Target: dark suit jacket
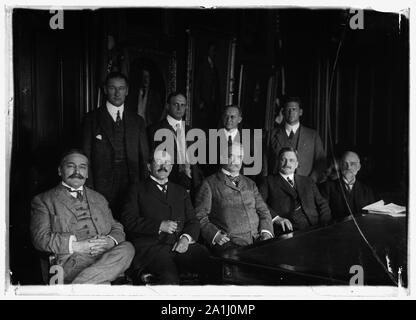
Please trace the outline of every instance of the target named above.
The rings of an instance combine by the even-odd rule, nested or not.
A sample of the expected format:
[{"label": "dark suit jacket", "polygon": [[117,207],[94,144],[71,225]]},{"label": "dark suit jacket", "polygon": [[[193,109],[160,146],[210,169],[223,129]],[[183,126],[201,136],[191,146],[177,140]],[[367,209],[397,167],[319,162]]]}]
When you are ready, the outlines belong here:
[{"label": "dark suit jacket", "polygon": [[[295,207],[296,192],[280,174],[268,176],[260,187],[260,192],[264,199],[271,209],[272,215],[274,217],[278,215],[291,221],[295,229],[303,229],[310,226],[308,225],[297,225],[297,222],[293,218],[293,213],[296,208]],[[307,216],[312,225],[326,225],[331,219],[331,212],[327,202],[320,194],[316,185],[309,177],[302,176],[295,174],[294,178],[295,182],[295,186],[302,207],[304,212]]]},{"label": "dark suit jacket", "polygon": [[[297,148],[299,159],[299,165],[296,172],[298,175],[309,176],[315,181],[320,181],[326,165],[326,155],[320,138],[318,134],[315,130],[299,125],[299,142]],[[270,136],[265,147],[264,168],[265,175],[278,174],[278,154],[283,147],[287,147],[284,137],[287,136],[284,121],[282,124],[272,129]]]},{"label": "dark suit jacket", "polygon": [[[151,88],[149,88],[147,101],[146,106],[145,114],[146,126],[148,126],[160,121],[163,113],[164,105],[158,92]],[[130,90],[128,95],[126,99],[126,107],[132,112],[137,114],[138,110],[139,89],[135,90]]]},{"label": "dark suit jacket", "polygon": [[238,188],[233,184],[229,178],[220,171],[215,174],[205,179],[196,197],[196,214],[200,222],[202,236],[207,243],[211,245],[216,233],[220,230],[227,232],[231,238],[231,242],[240,245],[248,245],[253,243],[253,239],[257,239],[260,235],[261,230],[267,230],[273,234],[273,227],[270,212],[267,206],[264,202],[254,182],[250,179],[240,174],[241,179]]},{"label": "dark suit jacket", "polygon": [[[113,182],[114,140],[112,126],[112,119],[105,106],[102,107],[87,114],[84,119],[83,136],[83,149],[89,159],[90,167],[88,183],[105,196],[109,196]],[[135,183],[144,179],[148,173],[147,166],[148,154],[148,143],[143,118],[125,108],[123,115],[125,128],[125,135],[127,159],[129,174],[129,183]]]},{"label": "dark suit jacket", "polygon": [[[183,172],[179,172],[179,165],[175,163],[172,168],[172,171],[169,177],[169,180],[182,186],[186,189],[192,192],[198,189],[203,179],[203,175],[198,165],[190,165],[192,180]],[[172,128],[166,118],[165,119],[153,125],[148,127],[147,132],[148,132],[149,144],[152,153],[158,145],[163,142],[154,140],[154,135],[158,129],[169,129],[174,135],[176,134],[174,128]],[[174,148],[174,158],[176,163],[176,151],[177,153],[176,142]],[[187,125],[185,127],[185,134],[187,134],[191,127]],[[188,146],[194,142],[186,142]]]},{"label": "dark suit jacket", "polygon": [[[33,244],[36,249],[40,251],[56,255],[58,264],[64,263],[71,255],[69,252],[69,239],[71,235],[75,235],[76,219],[76,213],[73,201],[66,195],[66,189],[60,184],[54,188],[33,198],[31,205],[31,217],[30,230]],[[122,225],[113,219],[111,211],[105,198],[100,194],[91,189],[85,187],[85,193],[88,202],[93,223],[97,230],[98,234],[109,235],[116,239],[120,243],[125,240],[125,236]]]},{"label": "dark suit jacket", "polygon": [[345,185],[337,179],[335,180],[327,180],[321,187],[321,194],[328,200],[334,220],[341,220],[349,215],[349,211],[342,192],[343,189],[350,208],[355,216],[363,213],[362,209],[363,207],[379,200],[374,194],[373,190],[369,187],[357,180],[356,181],[351,191],[347,191]]},{"label": "dark suit jacket", "polygon": [[[169,181],[168,186],[167,197],[158,188],[156,184],[150,177],[141,182],[137,185],[133,185],[128,192],[121,215],[121,221],[125,228],[128,238],[132,242],[136,249],[136,256],[135,261],[144,266],[156,251],[160,249],[160,245],[173,245],[179,238],[181,234],[187,234],[191,236],[193,240],[197,241],[199,236],[200,227],[197,219],[188,193],[183,187]],[[177,234],[158,233],[160,225],[163,220],[177,220],[181,221]]]}]

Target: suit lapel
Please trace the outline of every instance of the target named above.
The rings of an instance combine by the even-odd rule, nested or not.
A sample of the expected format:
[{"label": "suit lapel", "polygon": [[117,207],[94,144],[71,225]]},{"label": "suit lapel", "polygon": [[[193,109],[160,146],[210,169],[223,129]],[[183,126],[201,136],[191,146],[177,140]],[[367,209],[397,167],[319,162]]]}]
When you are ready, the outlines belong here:
[{"label": "suit lapel", "polygon": [[95,222],[99,220],[95,220],[94,218],[98,217],[102,217],[102,214],[100,210],[99,211],[100,206],[100,204],[99,206],[100,201],[98,201],[95,195],[96,194],[90,191],[92,190],[84,186],[84,190],[88,204],[90,212],[92,219],[92,221],[96,228],[98,233],[101,233],[101,224]]},{"label": "suit lapel", "polygon": [[276,181],[277,179],[277,183],[280,184],[282,190],[288,194],[293,198],[296,198],[297,194],[295,189],[289,185],[289,184],[280,174],[276,174],[278,175]]},{"label": "suit lapel", "polygon": [[[164,203],[168,203],[168,201],[165,195],[162,191],[160,191],[155,182],[150,178],[149,177],[146,183],[146,189],[148,194],[154,197],[160,201]],[[169,195],[169,190],[168,191],[168,197]],[[168,187],[169,188],[169,184]]]},{"label": "suit lapel", "polygon": [[285,144],[285,137],[286,133],[282,126],[281,125],[277,127],[274,137],[272,139],[272,144],[273,150],[277,150],[284,146]]},{"label": "suit lapel", "polygon": [[75,201],[72,201],[71,197],[65,189],[60,185],[58,185],[55,189],[55,195],[58,200],[76,217],[77,217],[77,214],[75,209],[76,203]]},{"label": "suit lapel", "polygon": [[98,114],[99,122],[100,126],[103,130],[105,134],[108,138],[113,148],[115,143],[114,140],[112,124],[112,119],[105,106],[103,106]]},{"label": "suit lapel", "polygon": [[[223,172],[219,172],[218,174],[218,178],[221,180],[223,180],[225,185],[235,190],[240,191],[240,188],[237,188],[231,180],[227,178],[225,174]],[[242,181],[242,180],[243,179],[239,180]]]},{"label": "suit lapel", "polygon": [[127,158],[130,158],[128,153],[134,152],[132,151],[137,150],[137,143],[139,140],[139,129],[138,125],[137,120],[129,111],[125,110],[123,115],[124,119],[125,129],[125,136],[129,138],[125,139],[126,146],[126,150]]}]

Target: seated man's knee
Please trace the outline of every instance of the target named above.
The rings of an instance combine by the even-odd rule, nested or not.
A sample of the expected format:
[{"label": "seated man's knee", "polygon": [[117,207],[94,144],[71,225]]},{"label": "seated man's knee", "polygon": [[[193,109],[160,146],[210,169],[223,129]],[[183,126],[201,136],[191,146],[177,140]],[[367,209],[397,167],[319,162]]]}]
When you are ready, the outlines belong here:
[{"label": "seated man's knee", "polygon": [[133,245],[129,242],[128,241],[124,241],[118,245],[118,249],[123,252],[122,253],[123,257],[127,258],[125,259],[133,260],[135,253],[135,249]]}]

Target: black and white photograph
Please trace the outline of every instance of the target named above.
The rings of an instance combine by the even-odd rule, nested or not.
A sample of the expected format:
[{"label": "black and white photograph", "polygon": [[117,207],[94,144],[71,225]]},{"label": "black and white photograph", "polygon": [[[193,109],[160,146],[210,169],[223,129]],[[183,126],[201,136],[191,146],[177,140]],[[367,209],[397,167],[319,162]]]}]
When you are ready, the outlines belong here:
[{"label": "black and white photograph", "polygon": [[361,289],[375,289],[368,295],[403,296],[409,295],[411,246],[409,209],[410,159],[410,7],[397,5],[390,10],[377,10],[363,3],[362,7],[260,6],[120,6],[115,3],[110,6],[81,7],[5,6],[8,71],[5,120],[6,128],[5,230],[5,291],[31,295],[44,290],[72,295],[89,285],[89,294],[132,295],[147,288],[206,295],[269,293],[314,288],[353,295]]}]

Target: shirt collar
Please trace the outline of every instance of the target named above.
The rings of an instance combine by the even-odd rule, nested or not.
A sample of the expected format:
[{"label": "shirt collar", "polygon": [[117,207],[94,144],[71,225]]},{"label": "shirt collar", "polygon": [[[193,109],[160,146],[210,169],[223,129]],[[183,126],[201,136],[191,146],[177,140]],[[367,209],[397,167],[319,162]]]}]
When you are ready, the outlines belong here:
[{"label": "shirt collar", "polygon": [[300,122],[295,123],[297,124],[291,125],[287,123],[285,123],[285,129],[287,134],[289,135],[292,130],[294,133],[294,135],[297,131],[300,125]]},{"label": "shirt collar", "polygon": [[239,173],[235,174],[233,174],[227,170],[226,170],[223,168],[221,169],[222,171],[225,175],[234,177],[239,176]]},{"label": "shirt collar", "polygon": [[183,128],[182,120],[177,120],[171,116],[169,115],[168,114],[166,118],[168,122],[176,131],[176,127],[179,122],[181,128]]},{"label": "shirt collar", "polygon": [[353,186],[354,185],[356,181],[355,177],[354,177],[353,181],[349,182],[344,178],[346,177],[342,177],[343,182],[347,185]]},{"label": "shirt collar", "polygon": [[231,136],[232,140],[234,140],[238,132],[238,129],[236,128],[234,128],[228,131],[224,128],[224,131],[227,138],[229,137],[227,136]]},{"label": "shirt collar", "polygon": [[61,184],[65,187],[71,189],[71,191],[78,191],[78,190],[82,191],[84,190],[83,186],[81,186],[78,188],[77,189],[70,186],[63,181],[61,181]]},{"label": "shirt collar", "polygon": [[163,184],[162,185],[167,183],[168,182],[168,178],[167,178],[164,180],[163,181],[158,179],[152,175],[150,175],[150,178],[154,181],[159,184]]},{"label": "shirt collar", "polygon": [[294,180],[294,173],[287,175],[280,172],[278,173],[285,179],[283,180],[287,180],[288,176],[293,182]]},{"label": "shirt collar", "polygon": [[122,106],[117,107],[112,104],[108,101],[106,103],[106,107],[108,111],[115,122],[117,115],[117,111],[120,111],[120,115],[121,119],[123,118],[124,106],[124,104],[120,105]]}]

